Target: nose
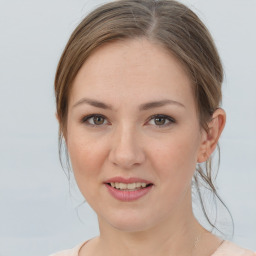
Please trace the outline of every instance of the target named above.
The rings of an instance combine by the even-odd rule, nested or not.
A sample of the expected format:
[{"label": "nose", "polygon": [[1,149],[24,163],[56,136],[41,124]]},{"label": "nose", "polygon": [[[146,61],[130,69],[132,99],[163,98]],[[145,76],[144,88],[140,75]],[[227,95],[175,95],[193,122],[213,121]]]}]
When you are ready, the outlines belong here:
[{"label": "nose", "polygon": [[109,155],[109,160],[115,165],[123,169],[130,169],[135,166],[142,164],[145,160],[145,154],[143,150],[143,148],[140,142],[141,137],[139,133],[135,128],[129,127],[120,127],[113,132],[113,135],[111,143],[111,149]]}]

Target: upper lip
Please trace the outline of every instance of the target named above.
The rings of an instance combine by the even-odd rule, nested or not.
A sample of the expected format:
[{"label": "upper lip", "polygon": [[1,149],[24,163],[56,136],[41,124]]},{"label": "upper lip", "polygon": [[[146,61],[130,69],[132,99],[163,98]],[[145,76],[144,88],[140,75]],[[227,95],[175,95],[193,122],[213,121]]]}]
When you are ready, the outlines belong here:
[{"label": "upper lip", "polygon": [[147,180],[135,177],[126,178],[119,176],[115,177],[113,177],[105,181],[104,183],[110,183],[115,182],[128,184],[131,183],[142,183],[151,184],[153,183]]}]

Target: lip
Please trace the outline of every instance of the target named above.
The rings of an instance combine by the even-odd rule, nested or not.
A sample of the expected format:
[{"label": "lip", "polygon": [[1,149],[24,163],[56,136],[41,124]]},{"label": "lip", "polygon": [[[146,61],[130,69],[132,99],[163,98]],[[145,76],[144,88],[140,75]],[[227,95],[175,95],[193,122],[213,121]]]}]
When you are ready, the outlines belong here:
[{"label": "lip", "polygon": [[129,183],[134,183],[139,182],[149,184],[153,184],[152,182],[147,180],[135,177],[126,178],[119,176],[115,177],[109,179],[104,182],[105,184],[107,183],[116,182],[128,184]]},{"label": "lip", "polygon": [[[137,200],[150,192],[153,186],[153,183],[147,180],[134,177],[127,178],[119,177],[114,177],[110,179],[109,179],[104,182],[104,184],[111,196],[120,201],[124,201],[124,202]],[[135,190],[120,190],[115,188],[108,184],[108,183],[112,183],[110,182],[116,182],[128,184],[129,183],[134,183],[139,182],[149,184],[151,185],[144,188],[142,188]]]}]

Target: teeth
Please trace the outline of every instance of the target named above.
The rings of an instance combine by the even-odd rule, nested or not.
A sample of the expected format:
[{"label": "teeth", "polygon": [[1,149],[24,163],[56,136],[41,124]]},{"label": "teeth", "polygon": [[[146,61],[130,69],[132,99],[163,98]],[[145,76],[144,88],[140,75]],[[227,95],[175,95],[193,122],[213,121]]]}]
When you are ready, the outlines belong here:
[{"label": "teeth", "polygon": [[117,183],[116,181],[115,186],[116,184],[116,188],[125,189],[127,189],[127,185],[123,183]]},{"label": "teeth", "polygon": [[135,189],[136,187],[136,183],[130,183],[132,184],[127,184],[128,189]]},{"label": "teeth", "polygon": [[138,188],[142,188],[140,187],[144,188],[146,187],[146,183],[140,183],[142,182],[134,183],[128,183],[128,184],[116,182],[111,182],[111,186],[118,189],[123,190],[134,190]]},{"label": "teeth", "polygon": [[136,186],[139,186],[146,187],[146,183],[136,183]]}]

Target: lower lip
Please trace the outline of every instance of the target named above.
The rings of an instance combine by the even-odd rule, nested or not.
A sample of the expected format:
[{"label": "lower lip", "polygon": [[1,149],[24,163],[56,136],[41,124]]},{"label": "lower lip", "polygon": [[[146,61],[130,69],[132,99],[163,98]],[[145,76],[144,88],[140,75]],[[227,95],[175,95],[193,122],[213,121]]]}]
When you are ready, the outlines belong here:
[{"label": "lower lip", "polygon": [[130,191],[120,190],[116,189],[109,185],[105,184],[110,194],[115,198],[121,201],[133,201],[138,199],[144,196],[150,191],[153,186],[154,185],[151,185],[147,187],[141,189]]}]

